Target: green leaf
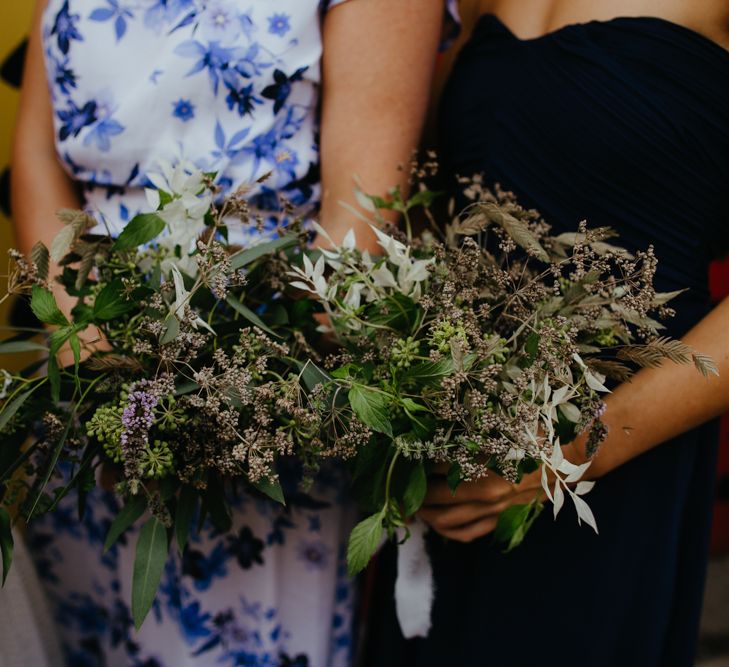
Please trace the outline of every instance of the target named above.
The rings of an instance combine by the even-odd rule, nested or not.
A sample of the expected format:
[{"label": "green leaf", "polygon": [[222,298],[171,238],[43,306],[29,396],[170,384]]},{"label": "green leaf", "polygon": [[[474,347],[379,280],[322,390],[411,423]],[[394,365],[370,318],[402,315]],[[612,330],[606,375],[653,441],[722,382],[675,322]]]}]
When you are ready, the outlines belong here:
[{"label": "green leaf", "polygon": [[141,529],[137,543],[133,574],[132,591],[132,612],[135,628],[139,630],[152,605],[156,595],[164,568],[168,553],[168,546],[167,531],[164,525],[157,519],[153,517]]},{"label": "green leaf", "polygon": [[73,354],[74,360],[74,372],[77,379],[81,355],[81,346],[79,337],[75,333],[69,337],[69,344],[71,348]]},{"label": "green leaf", "polygon": [[175,534],[177,543],[181,553],[184,552],[188,539],[190,527],[197,507],[198,499],[198,493],[192,486],[184,486],[178,498],[175,519]]},{"label": "green leaf", "polygon": [[231,266],[234,270],[238,270],[249,265],[258,259],[266,255],[277,251],[294,247],[298,244],[298,237],[294,234],[287,234],[279,238],[265,243],[261,243],[241,251],[231,256]]},{"label": "green leaf", "polygon": [[461,471],[461,466],[457,463],[453,463],[450,467],[446,479],[447,483],[450,490],[452,494],[455,494],[458,488],[462,482]]},{"label": "green leaf", "polygon": [[252,324],[267,333],[275,337],[280,337],[278,334],[268,327],[256,313],[237,300],[233,295],[229,295],[225,301],[244,318]]},{"label": "green leaf", "polygon": [[123,298],[123,284],[118,280],[106,285],[97,296],[94,303],[93,312],[93,318],[102,321],[109,321],[119,317],[129,311],[134,305]]},{"label": "green leaf", "polygon": [[46,324],[52,324],[60,326],[64,326],[69,324],[67,319],[58,306],[54,296],[50,290],[34,285],[32,289],[31,308],[36,317],[42,322]]},{"label": "green leaf", "polygon": [[282,505],[286,504],[283,490],[279,481],[272,482],[267,477],[254,484],[255,488],[263,493],[278,503]]},{"label": "green leaf", "polygon": [[73,327],[69,325],[55,331],[49,336],[49,352],[51,356],[55,356],[72,335],[73,335],[74,331]]},{"label": "green leaf", "polygon": [[137,495],[132,497],[121,509],[113,521],[109,529],[103,548],[104,552],[108,551],[117,541],[127,529],[133,525],[144,513],[147,507],[147,502],[145,497],[141,495]]},{"label": "green leaf", "polygon": [[4,586],[12,564],[14,544],[11,525],[11,520],[10,516],[5,508],[0,508],[0,551],[2,558],[3,573],[2,576],[2,585]]},{"label": "green leaf", "polygon": [[160,235],[165,228],[165,223],[156,213],[148,213],[138,215],[131,220],[125,227],[115,242],[112,248],[113,251],[124,251],[133,250],[144,244],[148,243]]},{"label": "green leaf", "polygon": [[524,366],[527,368],[531,366],[535,360],[538,353],[538,349],[540,337],[538,333],[534,332],[529,335],[525,343],[524,349],[527,355],[524,361]]},{"label": "green leaf", "polygon": [[426,208],[429,208],[437,198],[443,195],[443,192],[436,192],[425,189],[418,192],[408,200],[407,205],[408,209],[421,205]]},{"label": "green leaf", "polygon": [[25,340],[15,340],[13,341],[8,341],[0,344],[0,354],[11,354],[40,351],[44,352],[48,352],[48,348],[41,344]]},{"label": "green leaf", "polygon": [[403,496],[403,505],[406,516],[411,516],[417,512],[421,507],[427,493],[427,477],[424,463],[421,462],[412,468],[408,480]]},{"label": "green leaf", "polygon": [[[55,444],[51,455],[47,461],[47,467],[39,485],[35,485],[38,490],[37,495],[28,516],[32,518],[37,508],[41,505],[45,489],[53,474],[57,472],[56,467],[71,429],[74,424],[75,415],[73,413],[67,421],[61,436]],[[56,387],[53,383],[52,371],[55,369],[55,374],[59,376],[58,381],[60,385],[60,378],[55,358],[51,357],[48,363],[48,375],[51,382],[52,394],[51,399],[56,403],[60,402],[60,396],[56,397],[56,392],[60,393],[60,386]]]},{"label": "green leaf", "polygon": [[311,360],[308,360],[304,363],[298,362],[298,366],[300,367],[300,378],[306,388],[311,391],[317,386],[321,384],[327,384],[332,382],[332,377],[325,371],[318,366]]},{"label": "green leaf", "polygon": [[347,395],[353,411],[362,422],[377,432],[384,433],[392,437],[393,434],[389,410],[392,398],[384,392],[364,385],[354,384]]},{"label": "green leaf", "polygon": [[163,345],[170,343],[176,339],[180,332],[180,323],[174,313],[170,313],[165,320],[165,331],[161,338],[160,343]]},{"label": "green leaf", "polygon": [[543,503],[537,499],[527,504],[513,505],[502,512],[499,516],[494,535],[495,540],[504,546],[507,553],[522,543],[528,531],[544,508]]},{"label": "green leaf", "polygon": [[427,386],[439,386],[443,378],[453,374],[455,370],[454,360],[449,356],[437,361],[428,361],[415,364],[408,369],[403,375],[403,381],[417,381]]},{"label": "green leaf", "polygon": [[10,403],[5,406],[0,414],[0,430],[1,432],[23,405],[41,384],[37,384],[36,386],[15,397]]},{"label": "green leaf", "polygon": [[349,575],[354,576],[363,570],[367,565],[379,546],[383,535],[383,518],[384,514],[380,512],[369,517],[358,524],[353,530],[349,539],[347,556]]},{"label": "green leaf", "polygon": [[51,356],[48,360],[47,369],[47,374],[51,391],[51,400],[57,404],[60,402],[60,394],[61,382],[60,369],[57,360],[55,356]]}]

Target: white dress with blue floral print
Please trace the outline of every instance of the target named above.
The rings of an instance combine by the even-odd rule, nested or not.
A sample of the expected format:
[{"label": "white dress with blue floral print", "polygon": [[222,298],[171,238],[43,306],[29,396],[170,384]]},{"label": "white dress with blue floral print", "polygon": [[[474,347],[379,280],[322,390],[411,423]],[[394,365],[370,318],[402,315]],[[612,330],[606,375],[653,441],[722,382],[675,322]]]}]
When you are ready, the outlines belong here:
[{"label": "white dress with blue floral print", "polygon": [[[86,206],[116,232],[145,205],[143,190],[159,163],[186,160],[206,171],[215,171],[224,190],[271,175],[251,193],[254,206],[276,218],[280,194],[297,206],[315,208],[318,202],[317,107],[319,95],[322,3],[318,0],[49,0],[42,27],[52,97],[58,154],[67,170],[83,187]],[[79,524],[75,499],[69,498],[57,512],[34,525],[28,539],[56,613],[69,666],[170,667],[243,665],[253,667],[343,667],[351,661],[352,593],[344,564],[344,546],[354,515],[341,490],[347,487],[339,470],[320,477],[312,491],[292,495],[287,509],[257,497],[244,497],[236,508],[232,533],[223,536],[207,525],[183,554],[170,557],[151,615],[139,632],[134,632],[129,609],[135,532],[104,554],[101,548],[118,503],[112,494],[97,491],[89,498],[84,522]]]}]

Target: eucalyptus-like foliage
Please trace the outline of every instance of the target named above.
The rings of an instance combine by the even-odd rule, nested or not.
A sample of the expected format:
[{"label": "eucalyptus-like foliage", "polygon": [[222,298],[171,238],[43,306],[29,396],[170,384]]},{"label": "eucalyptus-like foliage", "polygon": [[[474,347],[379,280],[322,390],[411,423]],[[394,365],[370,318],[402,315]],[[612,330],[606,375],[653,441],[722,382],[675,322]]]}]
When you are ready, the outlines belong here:
[{"label": "eucalyptus-like foliage", "polygon": [[[441,227],[436,224],[418,236],[410,233],[410,216],[418,206],[430,207],[433,198],[420,190],[408,201],[395,189],[389,201],[359,193],[360,217],[371,225],[382,250],[378,257],[359,251],[353,231],[339,244],[330,243],[315,262],[306,257],[291,271],[292,285],[317,299],[328,316],[328,327],[342,349],[328,360],[329,388],[348,398],[339,408],[344,418],[349,410],[376,434],[356,455],[354,488],[372,514],[353,533],[348,554],[352,573],[365,567],[385,531],[393,536],[421,506],[427,490],[427,473],[445,468],[453,492],[463,482],[496,473],[513,482],[541,467],[543,492],[553,504],[555,518],[567,498],[576,508],[578,519],[597,531],[597,522],[584,498],[594,484],[581,480],[592,462],[575,465],[564,458],[560,447],[585,432],[589,456],[594,456],[607,431],[601,420],[609,381],[626,381],[637,367],[692,362],[705,374],[716,371],[710,359],[663,335],[659,320],[672,314],[666,303],[677,294],[657,294],[652,286],[657,263],[652,249],[633,252],[607,242],[616,235],[608,228],[590,229],[582,222],[574,233],[555,235],[537,213],[521,208],[510,193],[487,191],[477,179],[463,183],[472,203]],[[518,545],[541,510],[537,496],[532,503],[504,512],[495,535],[509,550]],[[406,232],[382,228],[381,208],[396,209],[406,217]],[[427,209],[425,217],[435,224],[437,216]]]}]

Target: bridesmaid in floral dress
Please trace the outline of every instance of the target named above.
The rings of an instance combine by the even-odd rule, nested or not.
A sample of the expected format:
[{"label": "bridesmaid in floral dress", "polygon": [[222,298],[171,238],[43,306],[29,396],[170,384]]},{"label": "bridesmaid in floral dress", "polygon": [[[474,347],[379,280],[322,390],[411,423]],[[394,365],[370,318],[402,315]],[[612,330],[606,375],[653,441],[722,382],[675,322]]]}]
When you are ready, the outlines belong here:
[{"label": "bridesmaid in floral dress", "polygon": [[[173,0],[41,0],[29,53],[16,143],[13,188],[15,219],[20,246],[26,252],[39,238],[47,242],[55,235],[54,210],[63,207],[85,207],[116,234],[145,205],[144,188],[162,163],[186,163],[217,174],[218,183],[227,191],[272,174],[250,193],[251,204],[265,217],[264,237],[282,222],[281,196],[303,212],[319,210],[322,224],[336,240],[357,223],[344,215],[338,201],[352,199],[352,174],[357,173],[370,191],[381,192],[403,179],[395,166],[406,161],[419,138],[443,13],[443,0]],[[90,501],[83,525],[78,524],[73,499],[33,528],[29,543],[56,610],[69,665],[150,666],[227,665],[321,667],[348,665],[351,658],[352,590],[343,565],[344,544],[352,517],[340,471],[320,477],[310,495],[296,494],[287,509],[248,496],[237,507],[232,534],[225,536],[207,526],[181,557],[170,558],[151,616],[139,633],[133,630],[128,604],[135,535],[102,556],[102,545],[117,501],[110,493],[96,493]],[[255,242],[262,234],[237,230],[236,242]],[[358,229],[363,248],[374,245],[368,229]]]}]

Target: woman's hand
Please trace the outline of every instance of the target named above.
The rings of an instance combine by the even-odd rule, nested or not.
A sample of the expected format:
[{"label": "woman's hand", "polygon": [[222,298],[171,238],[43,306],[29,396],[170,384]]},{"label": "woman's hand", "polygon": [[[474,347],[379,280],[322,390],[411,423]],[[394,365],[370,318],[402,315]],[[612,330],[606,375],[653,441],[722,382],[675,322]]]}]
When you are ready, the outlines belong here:
[{"label": "woman's hand", "polygon": [[439,474],[431,479],[425,503],[418,516],[431,526],[435,531],[447,538],[457,541],[467,543],[491,533],[496,527],[499,514],[512,505],[529,503],[541,492],[540,471],[524,476],[520,483],[514,484],[508,482],[494,472],[477,481],[461,483],[455,494],[450,490],[443,470],[439,470]]}]

